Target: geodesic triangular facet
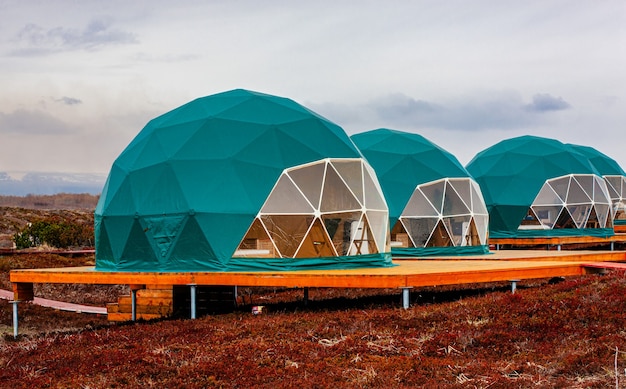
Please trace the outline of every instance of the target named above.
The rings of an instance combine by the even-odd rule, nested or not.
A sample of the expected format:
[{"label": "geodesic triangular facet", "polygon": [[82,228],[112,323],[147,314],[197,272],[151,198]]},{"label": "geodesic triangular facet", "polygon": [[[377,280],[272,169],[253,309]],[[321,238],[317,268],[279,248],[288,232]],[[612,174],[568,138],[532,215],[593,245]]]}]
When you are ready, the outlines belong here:
[{"label": "geodesic triangular facet", "polygon": [[446,185],[446,187],[442,213],[444,217],[448,216],[461,215],[465,215],[471,213],[468,207],[455,190],[451,185]]},{"label": "geodesic triangular facet", "polygon": [[440,219],[436,218],[430,218],[401,218],[400,220],[408,233],[414,247],[425,247],[431,236],[435,227]]},{"label": "geodesic triangular facet", "polygon": [[306,258],[327,257],[336,256],[337,254],[334,249],[332,244],[329,239],[325,229],[319,219],[315,219],[311,227],[303,241],[295,257],[300,258]]},{"label": "geodesic triangular facet", "polygon": [[298,188],[299,188],[315,209],[319,209],[320,199],[322,191],[323,178],[326,170],[326,163],[322,162],[299,168],[290,170],[288,174],[292,179]]},{"label": "geodesic triangular facet", "polygon": [[420,189],[421,188],[416,188],[403,211],[402,216],[407,217],[421,217],[438,216],[440,212],[436,209],[435,209],[429,200]]},{"label": "geodesic triangular facet", "polygon": [[278,213],[283,214],[313,214],[314,210],[307,200],[294,184],[288,176],[283,174],[267,199],[261,210],[262,214]]},{"label": "geodesic triangular facet", "polygon": [[332,166],[328,166],[326,173],[324,185],[320,207],[320,211],[324,213],[352,210],[360,210],[362,206],[349,189]]},{"label": "geodesic triangular facet", "polygon": [[313,216],[299,215],[262,215],[261,219],[272,240],[279,251],[282,257],[293,257],[304,238],[313,220]]},{"label": "geodesic triangular facet", "polygon": [[362,204],[364,203],[363,194],[363,180],[362,161],[332,161],[331,164],[337,171],[346,183],[357,199]]},{"label": "geodesic triangular facet", "polygon": [[445,192],[445,180],[440,181],[432,184],[424,185],[420,186],[421,191],[423,192],[426,197],[432,204],[440,215],[443,211],[443,203]]}]

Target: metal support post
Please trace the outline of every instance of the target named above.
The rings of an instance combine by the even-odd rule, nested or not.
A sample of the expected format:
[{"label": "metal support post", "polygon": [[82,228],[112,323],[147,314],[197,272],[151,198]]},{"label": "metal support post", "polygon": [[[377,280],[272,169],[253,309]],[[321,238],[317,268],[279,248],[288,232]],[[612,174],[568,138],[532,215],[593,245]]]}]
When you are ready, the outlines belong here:
[{"label": "metal support post", "polygon": [[309,295],[309,289],[308,287],[304,287],[304,305],[306,306],[308,305]]},{"label": "metal support post", "polygon": [[404,287],[406,288],[402,288],[402,301],[403,307],[404,309],[408,309],[410,305],[410,287]]},{"label": "metal support post", "polygon": [[18,336],[18,305],[19,301],[10,301],[13,305],[13,330],[14,338],[15,340]]},{"label": "metal support post", "polygon": [[511,291],[513,295],[516,291],[517,287],[517,282],[519,282],[519,280],[510,280],[511,284]]},{"label": "metal support post", "polygon": [[610,251],[614,251],[614,242],[611,242],[610,245]]},{"label": "metal support post", "polygon": [[131,289],[131,317],[132,321],[136,321],[137,317],[136,300],[137,289]]},{"label": "metal support post", "polygon": [[191,309],[191,319],[196,319],[196,285],[190,285]]}]

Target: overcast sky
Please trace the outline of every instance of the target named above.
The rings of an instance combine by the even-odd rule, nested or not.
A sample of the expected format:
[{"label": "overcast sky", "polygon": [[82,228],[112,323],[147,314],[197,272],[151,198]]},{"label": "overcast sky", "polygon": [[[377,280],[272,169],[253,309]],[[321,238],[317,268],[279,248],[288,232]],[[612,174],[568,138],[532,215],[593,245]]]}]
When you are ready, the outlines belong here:
[{"label": "overcast sky", "polygon": [[0,0],[0,171],[88,172],[107,173],[116,157],[149,120],[195,98],[237,88],[242,88],[291,98],[343,127],[349,135],[381,127],[419,133],[457,156],[465,165],[475,154],[501,140],[527,133],[595,147],[626,167],[626,2],[622,0],[458,1],[211,1],[171,0],[156,1]]}]

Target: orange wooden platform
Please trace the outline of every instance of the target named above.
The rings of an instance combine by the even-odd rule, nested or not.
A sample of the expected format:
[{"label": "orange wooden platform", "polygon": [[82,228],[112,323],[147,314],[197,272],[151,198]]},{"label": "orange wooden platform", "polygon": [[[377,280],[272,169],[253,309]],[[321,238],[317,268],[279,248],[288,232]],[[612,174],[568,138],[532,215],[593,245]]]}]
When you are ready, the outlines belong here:
[{"label": "orange wooden platform", "polygon": [[579,251],[504,250],[478,256],[454,257],[441,257],[425,260],[410,259],[394,260],[395,267],[340,270],[319,270],[248,272],[125,272],[99,271],[92,267],[82,267],[43,269],[19,269],[10,271],[10,280],[13,284],[16,300],[31,300],[32,283],[93,284],[161,285],[222,285],[278,287],[330,287],[353,288],[408,288],[426,286],[489,282],[585,274],[584,263],[626,261],[626,251]]},{"label": "orange wooden platform", "polygon": [[[170,294],[173,285],[189,285],[195,297],[195,286],[299,287],[374,288],[398,288],[403,290],[403,307],[409,308],[409,289],[428,286],[510,281],[514,289],[517,282],[526,279],[581,275],[603,271],[607,268],[626,269],[626,265],[618,262],[626,262],[626,251],[556,251],[534,250],[501,250],[482,255],[461,257],[457,256],[425,259],[396,259],[393,267],[340,270],[317,270],[250,272],[129,272],[99,271],[92,267],[81,267],[42,269],[18,269],[10,271],[10,280],[13,286],[14,336],[17,337],[17,304],[23,301],[31,301],[35,298],[33,284],[38,283],[83,284],[128,284],[135,296],[122,296],[117,304],[111,304],[108,310],[109,320],[124,320],[159,317],[171,312],[171,300],[166,301],[159,295],[159,303],[155,305],[153,294],[157,291]],[[140,290],[153,289],[145,302],[132,301],[133,313],[123,312],[130,300],[142,297]],[[192,318],[195,318],[195,304],[192,296]]]}]

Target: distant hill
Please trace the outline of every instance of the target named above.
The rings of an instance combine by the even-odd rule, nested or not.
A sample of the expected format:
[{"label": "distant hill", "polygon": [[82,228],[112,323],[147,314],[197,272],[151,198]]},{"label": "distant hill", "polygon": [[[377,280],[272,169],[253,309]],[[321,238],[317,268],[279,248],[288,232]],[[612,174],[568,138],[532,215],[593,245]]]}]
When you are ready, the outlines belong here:
[{"label": "distant hill", "polygon": [[0,195],[13,196],[25,196],[30,194],[37,195],[51,195],[59,193],[85,193],[95,195],[101,194],[106,178],[106,174],[98,174],[86,173],[82,174],[68,173],[48,173],[36,172],[20,173],[0,172]]}]

